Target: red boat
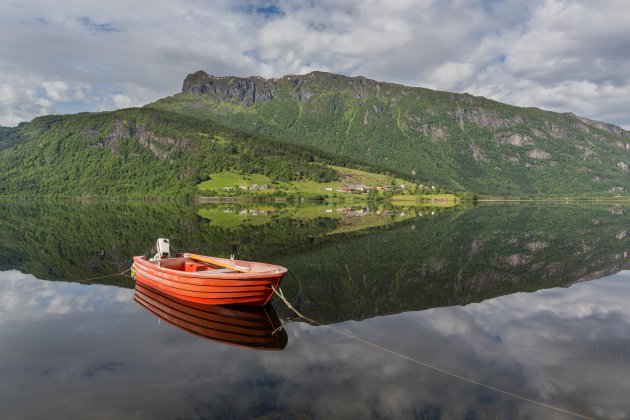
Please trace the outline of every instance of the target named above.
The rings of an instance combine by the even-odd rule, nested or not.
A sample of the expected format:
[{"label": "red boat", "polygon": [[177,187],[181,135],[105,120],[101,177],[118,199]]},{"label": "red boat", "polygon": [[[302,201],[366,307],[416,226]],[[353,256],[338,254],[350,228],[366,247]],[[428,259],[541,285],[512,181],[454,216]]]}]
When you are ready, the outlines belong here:
[{"label": "red boat", "polygon": [[281,350],[285,348],[288,340],[286,331],[282,328],[276,313],[270,305],[263,307],[228,307],[199,304],[176,298],[159,291],[137,283],[134,300],[140,305],[167,322],[185,331],[204,338],[244,347],[269,350]]},{"label": "red boat", "polygon": [[[187,301],[213,305],[240,305],[263,306],[270,300],[273,294],[273,289],[278,287],[287,269],[278,265],[204,256],[193,254],[179,254],[171,259],[168,249],[168,239],[158,239],[158,254],[151,261],[144,256],[133,257],[137,282]],[[160,246],[160,240],[167,243]]]}]

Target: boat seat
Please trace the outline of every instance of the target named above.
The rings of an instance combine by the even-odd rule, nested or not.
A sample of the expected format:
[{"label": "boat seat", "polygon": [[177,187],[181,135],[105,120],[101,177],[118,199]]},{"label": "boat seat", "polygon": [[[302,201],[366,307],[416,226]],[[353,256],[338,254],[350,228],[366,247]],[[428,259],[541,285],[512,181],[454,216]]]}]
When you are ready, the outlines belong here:
[{"label": "boat seat", "polygon": [[189,272],[193,272],[206,271],[210,268],[207,265],[194,262],[185,261],[184,266],[184,271]]}]

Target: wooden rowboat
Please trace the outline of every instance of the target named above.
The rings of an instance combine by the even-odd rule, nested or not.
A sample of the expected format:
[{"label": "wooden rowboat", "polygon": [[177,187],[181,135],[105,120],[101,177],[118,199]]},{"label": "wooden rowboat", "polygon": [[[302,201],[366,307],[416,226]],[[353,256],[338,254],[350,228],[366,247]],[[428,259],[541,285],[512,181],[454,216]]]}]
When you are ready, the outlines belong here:
[{"label": "wooden rowboat", "polygon": [[278,287],[287,269],[277,265],[239,260],[210,257],[192,254],[179,254],[175,257],[150,260],[143,256],[137,256],[133,258],[137,282],[166,293],[174,297],[192,302],[214,305],[239,305],[264,306],[271,298],[273,294],[273,289]]},{"label": "wooden rowboat", "polygon": [[288,340],[286,331],[280,327],[280,322],[275,312],[271,306],[259,307],[218,306],[201,304],[179,299],[155,289],[137,283],[134,299],[137,303],[165,321],[183,330],[195,335],[212,340],[244,347],[269,350],[281,350],[285,348]]}]

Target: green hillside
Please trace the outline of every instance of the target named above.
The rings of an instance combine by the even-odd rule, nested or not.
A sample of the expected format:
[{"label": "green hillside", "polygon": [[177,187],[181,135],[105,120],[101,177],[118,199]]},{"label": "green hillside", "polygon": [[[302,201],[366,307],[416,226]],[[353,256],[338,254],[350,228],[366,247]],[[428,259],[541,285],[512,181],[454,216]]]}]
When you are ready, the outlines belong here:
[{"label": "green hillside", "polygon": [[[339,173],[329,165],[350,165],[350,159],[333,157],[311,148],[292,144],[228,128],[208,120],[152,108],[142,108],[99,113],[41,117],[15,128],[1,128],[0,134],[0,195],[27,196],[120,196],[134,197],[179,196],[198,193],[195,186],[209,179],[209,174],[231,171],[243,174],[257,174],[275,182],[333,182],[339,180]],[[364,165],[354,165],[366,169]]]},{"label": "green hillside", "polygon": [[465,94],[455,94],[374,81],[361,77],[354,78],[319,72],[301,76],[287,76],[277,79],[222,77],[211,77],[202,71],[187,76],[181,94],[160,100],[149,107],[212,120],[227,126],[278,138],[297,144],[310,146],[337,155],[349,157],[371,165],[377,165],[414,176],[418,182],[435,183],[459,190],[467,190],[489,195],[609,195],[628,185],[630,178],[630,134],[618,127],[569,114],[561,114],[533,108],[520,108]]}]

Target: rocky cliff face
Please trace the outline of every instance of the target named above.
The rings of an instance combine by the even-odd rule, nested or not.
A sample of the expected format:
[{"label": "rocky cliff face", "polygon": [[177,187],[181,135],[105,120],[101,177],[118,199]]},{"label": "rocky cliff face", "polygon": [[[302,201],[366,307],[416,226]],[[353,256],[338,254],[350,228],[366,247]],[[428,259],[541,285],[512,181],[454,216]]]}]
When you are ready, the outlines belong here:
[{"label": "rocky cliff face", "polygon": [[261,100],[269,100],[273,98],[276,91],[276,87],[272,80],[269,80],[258,77],[241,78],[235,77],[218,77],[210,76],[202,70],[187,76],[183,84],[182,92],[198,95],[208,94],[213,96],[222,101],[236,100],[244,105],[252,105]]},{"label": "rocky cliff face", "polygon": [[586,124],[596,128],[602,130],[606,131],[621,137],[630,137],[630,133],[617,126],[610,124],[598,121],[593,120],[583,117],[578,116],[571,114],[578,119]]},{"label": "rocky cliff face", "polygon": [[[212,76],[203,71],[198,71],[187,76],[183,82],[182,93],[197,95],[210,95],[221,101],[235,100],[246,106],[271,100],[278,96],[284,98],[288,96],[297,101],[304,101],[323,91],[332,92],[342,90],[353,98],[362,99],[374,94],[386,96],[402,88],[408,90],[400,96],[407,96],[415,91],[426,93],[427,89],[410,87],[374,81],[361,76],[353,77],[317,71],[302,75],[287,75],[277,79],[266,79],[258,76],[244,77],[227,76],[223,77]],[[454,112],[447,112],[461,127],[465,122],[485,127],[498,128],[509,127],[523,123],[523,116],[518,114],[505,117],[483,107],[476,106],[474,98],[470,95],[451,93],[451,97],[457,104]],[[630,133],[615,125],[578,116],[572,113],[566,113],[566,124],[585,133],[591,133],[592,129],[604,131],[619,137],[630,137]],[[551,123],[546,123],[550,134],[570,138],[568,131]],[[435,114],[435,110],[427,110],[431,114]],[[378,109],[373,110],[378,113]]]},{"label": "rocky cliff face", "polygon": [[175,151],[184,151],[188,150],[191,144],[191,140],[186,138],[175,138],[157,135],[152,131],[147,129],[143,124],[139,124],[133,121],[116,120],[113,124],[111,131],[108,135],[102,135],[97,131],[91,128],[87,128],[81,131],[81,135],[87,138],[97,138],[96,142],[91,144],[91,147],[102,148],[109,148],[113,154],[118,154],[121,140],[126,139],[137,139],[140,145],[148,149],[155,156],[161,160],[168,159]]},{"label": "rocky cliff face", "polygon": [[353,98],[362,99],[366,94],[366,88],[375,88],[379,83],[362,77],[350,77],[322,72],[314,72],[304,75],[289,75],[276,79],[266,79],[256,76],[246,78],[229,76],[225,77],[210,76],[205,71],[198,71],[185,77],[181,93],[188,93],[196,95],[210,95],[221,101],[235,100],[243,105],[250,106],[254,104],[271,100],[277,96],[288,97],[297,101],[304,101],[325,90],[332,90],[345,89]]}]

